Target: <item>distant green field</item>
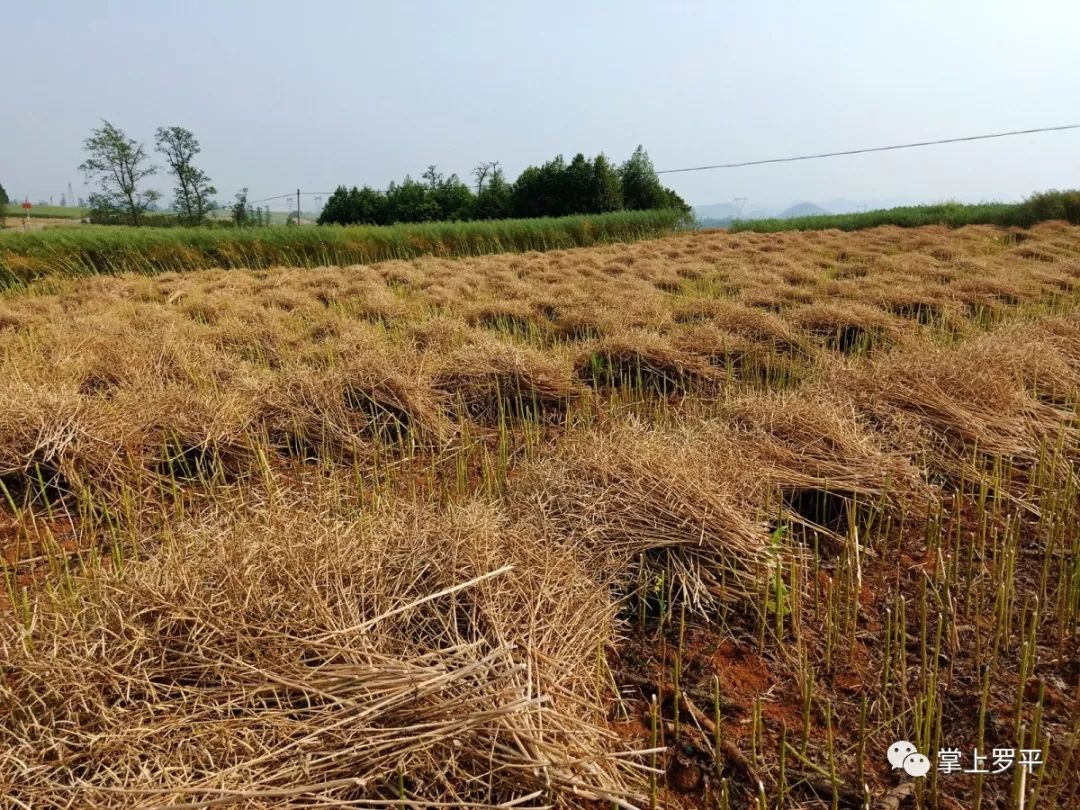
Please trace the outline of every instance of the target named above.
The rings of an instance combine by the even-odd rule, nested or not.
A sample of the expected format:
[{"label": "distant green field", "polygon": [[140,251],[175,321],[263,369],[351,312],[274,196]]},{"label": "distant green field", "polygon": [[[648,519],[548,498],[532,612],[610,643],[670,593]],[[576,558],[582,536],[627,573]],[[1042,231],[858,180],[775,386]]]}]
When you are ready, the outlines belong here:
[{"label": "distant green field", "polygon": [[48,275],[74,276],[133,272],[147,274],[210,268],[253,268],[357,264],[430,255],[450,257],[559,249],[657,237],[688,226],[686,213],[674,210],[654,210],[549,218],[408,224],[389,226],[346,226],[238,228],[142,228],[92,225],[27,232],[0,232],[0,288],[18,287]]},{"label": "distant green field", "polygon": [[32,218],[52,218],[79,219],[88,216],[90,209],[70,206],[34,206],[27,212],[21,208],[21,203],[12,203],[6,206],[3,214],[7,217],[19,217],[28,216]]},{"label": "distant green field", "polygon": [[956,227],[979,224],[1026,227],[1041,221],[1060,219],[1080,225],[1080,191],[1049,191],[1035,194],[1022,203],[985,203],[968,205],[956,203],[901,207],[846,214],[819,215],[781,219],[736,220],[728,229],[733,232],[746,231],[769,233],[784,231],[834,229],[849,231],[881,226],[915,227],[933,225]]}]

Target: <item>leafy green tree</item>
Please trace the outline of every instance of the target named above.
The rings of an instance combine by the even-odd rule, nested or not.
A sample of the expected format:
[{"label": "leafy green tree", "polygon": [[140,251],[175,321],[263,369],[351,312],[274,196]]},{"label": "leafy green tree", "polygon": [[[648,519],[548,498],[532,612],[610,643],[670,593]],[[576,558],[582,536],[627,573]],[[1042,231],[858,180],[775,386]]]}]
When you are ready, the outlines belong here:
[{"label": "leafy green tree", "polygon": [[591,164],[582,153],[578,153],[566,167],[557,185],[560,202],[558,207],[560,215],[592,213],[591,209],[594,195],[593,190],[593,169]]},{"label": "leafy green tree", "polygon": [[680,210],[688,214],[691,212],[692,208],[681,196],[671,189],[664,187],[666,201],[664,207],[666,208]]},{"label": "leafy green tree", "polygon": [[150,164],[144,145],[130,138],[121,130],[106,120],[83,143],[87,157],[79,167],[88,181],[96,181],[100,192],[91,195],[90,207],[106,214],[122,213],[129,223],[136,226],[140,224],[144,214],[160,197],[160,193],[152,189],[140,189],[141,182],[156,173],[156,167]]},{"label": "leafy green tree", "polygon": [[509,213],[511,217],[533,217],[542,216],[545,205],[543,197],[543,176],[539,167],[528,166],[522,172],[512,186],[510,198]]},{"label": "leafy green tree", "polygon": [[[417,182],[407,176],[401,184],[391,183],[385,193],[366,187],[361,189],[339,186],[328,200],[319,217],[319,224],[419,222],[438,220],[453,220],[543,217],[618,211],[631,206],[653,208],[688,208],[678,195],[660,185],[647,154],[640,146],[629,161],[617,169],[603,153],[590,160],[579,152],[568,164],[561,155],[541,165],[527,167],[512,185],[508,182],[497,162],[483,162],[473,170],[475,192],[454,174],[445,176],[430,164]],[[623,197],[629,191],[629,204]]]},{"label": "leafy green tree", "polygon": [[631,156],[620,168],[623,204],[627,210],[640,210],[666,208],[669,198],[659,180],[652,162],[644,148],[640,144]]},{"label": "leafy green tree", "polygon": [[605,155],[601,153],[594,160],[592,164],[592,180],[589,192],[589,213],[599,213],[617,211],[623,209],[622,185],[618,172]]},{"label": "leafy green tree", "polygon": [[433,220],[461,220],[470,219],[472,215],[473,196],[470,190],[460,180],[456,174],[452,174],[448,177],[439,172],[434,164],[430,164],[422,176],[428,201],[420,207],[424,211],[431,211]]},{"label": "leafy green tree", "polygon": [[[318,218],[318,224],[349,224],[353,221],[350,217],[351,211],[349,203],[350,191],[343,185],[339,185],[327,200]],[[354,186],[353,191],[357,191]]]},{"label": "leafy green tree", "polygon": [[440,210],[440,219],[451,221],[461,221],[473,219],[474,215],[475,197],[470,189],[460,180],[456,174],[453,174],[442,180],[436,189],[431,193]]},{"label": "leafy green tree", "polygon": [[238,227],[244,227],[250,224],[249,217],[249,206],[247,198],[249,189],[245,187],[235,195],[235,201],[231,209],[231,214],[234,225]]},{"label": "leafy green tree", "polygon": [[0,207],[7,206],[10,202],[9,196],[6,191],[2,185],[0,185]]},{"label": "leafy green tree", "polygon": [[421,176],[429,190],[433,191],[439,188],[444,181],[442,174],[437,171],[437,167],[433,164],[429,164],[426,170]]},{"label": "leafy green tree", "polygon": [[366,185],[358,189],[354,188],[350,193],[350,199],[355,218],[351,221],[360,223],[384,225],[392,222],[389,217],[389,207],[386,194],[381,191]]},{"label": "leafy green tree", "polygon": [[473,209],[474,217],[478,219],[502,219],[510,216],[511,205],[512,187],[506,180],[501,168],[496,167],[486,179],[486,183],[476,197]]},{"label": "leafy green tree", "polygon": [[198,141],[190,130],[180,127],[159,127],[156,132],[156,150],[163,155],[176,181],[174,206],[182,220],[188,224],[199,224],[214,206],[213,197],[217,192],[206,173],[193,165],[193,159],[202,151]]},{"label": "leafy green tree", "polygon": [[441,212],[438,204],[430,193],[430,185],[426,185],[414,180],[408,174],[401,184],[391,183],[386,192],[389,222],[421,222],[438,220]]},{"label": "leafy green tree", "polygon": [[546,217],[563,215],[567,206],[566,179],[567,166],[564,157],[560,155],[539,167],[527,167],[515,182],[511,196],[511,215],[517,217]]},{"label": "leafy green tree", "polygon": [[499,170],[499,161],[484,161],[479,164],[472,170],[472,175],[476,182],[476,195],[479,196],[483,190],[487,181]]}]

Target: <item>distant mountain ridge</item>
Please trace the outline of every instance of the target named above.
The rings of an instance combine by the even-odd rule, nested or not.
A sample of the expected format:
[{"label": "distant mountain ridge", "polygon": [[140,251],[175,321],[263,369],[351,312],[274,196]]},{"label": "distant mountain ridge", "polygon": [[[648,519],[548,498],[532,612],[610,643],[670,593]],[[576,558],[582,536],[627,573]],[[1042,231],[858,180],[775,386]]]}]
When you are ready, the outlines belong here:
[{"label": "distant mountain ridge", "polygon": [[[942,199],[921,199],[897,196],[884,198],[858,199],[836,197],[818,202],[800,201],[786,206],[750,203],[744,206],[741,214],[738,206],[732,202],[713,203],[693,206],[694,215],[708,227],[725,227],[734,219],[752,220],[770,218],[786,218],[828,214],[844,214],[917,205],[939,204],[946,201]],[[959,195],[949,200],[965,203],[989,202],[983,196]]]},{"label": "distant mountain ridge", "polygon": [[833,211],[807,201],[802,201],[782,209],[774,206],[762,207],[757,206],[745,208],[740,212],[739,207],[732,203],[719,203],[703,205],[693,207],[694,214],[704,227],[724,227],[737,219],[750,220],[772,218],[787,218],[835,213]]},{"label": "distant mountain ridge", "polygon": [[826,215],[832,213],[824,208],[806,201],[795,204],[775,216],[780,219],[787,219],[799,217]]}]

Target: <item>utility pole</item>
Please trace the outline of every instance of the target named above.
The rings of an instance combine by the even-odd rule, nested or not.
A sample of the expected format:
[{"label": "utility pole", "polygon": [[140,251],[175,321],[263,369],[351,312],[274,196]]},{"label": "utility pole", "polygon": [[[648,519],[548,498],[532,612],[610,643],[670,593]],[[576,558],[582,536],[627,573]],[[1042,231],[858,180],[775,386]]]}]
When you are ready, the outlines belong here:
[{"label": "utility pole", "polygon": [[297,209],[296,207],[297,214],[296,223],[299,228],[301,222],[300,215],[301,217],[300,202],[300,190],[298,187],[297,192]]}]

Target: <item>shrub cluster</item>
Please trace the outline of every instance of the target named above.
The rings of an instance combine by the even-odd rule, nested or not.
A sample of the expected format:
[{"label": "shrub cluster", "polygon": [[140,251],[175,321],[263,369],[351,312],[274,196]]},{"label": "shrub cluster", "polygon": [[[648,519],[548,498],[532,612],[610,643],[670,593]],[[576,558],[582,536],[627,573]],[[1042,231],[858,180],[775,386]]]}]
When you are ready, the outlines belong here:
[{"label": "shrub cluster", "polygon": [[1080,224],[1080,190],[1051,190],[1033,194],[1014,211],[1014,220],[1011,224],[1025,226],[1048,220],[1065,220],[1073,224]]},{"label": "shrub cluster", "polygon": [[369,186],[347,188],[340,185],[328,201],[319,218],[319,224],[365,224],[386,225],[405,222],[452,221],[547,217],[605,213],[625,210],[688,209],[686,203],[674,192],[662,186],[646,151],[640,145],[622,166],[614,166],[603,153],[590,160],[579,152],[569,163],[561,155],[538,167],[530,166],[511,184],[496,164],[484,164],[473,173],[477,180],[475,192],[454,174],[445,177],[430,165],[419,181],[407,176],[401,184],[392,182],[384,192]]},{"label": "shrub cluster", "polygon": [[987,224],[1005,227],[1029,227],[1040,222],[1052,220],[1063,220],[1080,225],[1080,190],[1035,192],[1022,203],[984,203],[968,205],[952,202],[933,205],[909,206],[845,214],[827,214],[781,219],[736,220],[731,226],[731,231],[751,231],[765,233],[785,231],[835,229],[847,231],[890,225],[901,227],[918,227],[930,225],[941,225],[952,227],[980,224]]}]

